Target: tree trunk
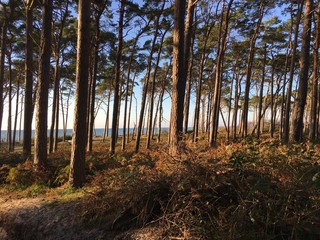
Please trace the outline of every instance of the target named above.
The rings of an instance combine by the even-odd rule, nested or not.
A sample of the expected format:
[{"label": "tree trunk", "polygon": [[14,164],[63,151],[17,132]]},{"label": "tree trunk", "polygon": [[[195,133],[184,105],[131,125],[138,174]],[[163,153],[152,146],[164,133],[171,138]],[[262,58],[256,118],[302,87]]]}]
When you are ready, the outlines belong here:
[{"label": "tree trunk", "polygon": [[313,6],[313,0],[306,0],[305,4],[306,4],[304,15],[303,29],[302,38],[302,42],[300,62],[299,85],[297,96],[295,103],[295,107],[293,117],[293,132],[292,134],[293,140],[297,142],[302,141],[303,137],[303,119],[308,89],[308,74],[310,66],[310,52],[311,30],[311,26]]},{"label": "tree trunk", "polygon": [[16,141],[16,134],[18,118],[19,106],[20,87],[20,82],[18,77],[17,82],[16,98],[15,111],[14,125],[13,134],[12,145],[12,149],[14,152]]},{"label": "tree trunk", "polygon": [[24,103],[23,102],[24,97],[22,94],[21,98],[20,111],[19,128],[18,139],[19,143],[21,141],[21,137],[22,123],[23,107]]},{"label": "tree trunk", "polygon": [[172,59],[170,59],[170,63],[167,68],[166,71],[165,75],[162,81],[162,86],[159,98],[159,111],[158,126],[158,130],[157,143],[160,143],[161,139],[161,132],[162,124],[163,106],[163,100],[166,84],[167,78],[169,73],[169,69],[171,68]]},{"label": "tree trunk", "polygon": [[54,139],[54,130],[57,106],[59,97],[59,83],[60,79],[59,74],[59,52],[56,52],[55,60],[54,79],[54,88],[53,95],[52,112],[51,125],[50,129],[49,144],[49,151],[50,155],[53,151]]},{"label": "tree trunk", "polygon": [[111,140],[110,145],[110,151],[112,154],[115,153],[115,150],[117,138],[118,132],[117,134],[118,114],[118,110],[120,102],[119,96],[120,86],[120,68],[122,55],[123,35],[123,25],[124,11],[125,5],[124,7],[125,1],[121,0],[120,13],[119,17],[118,38],[118,44],[116,57],[115,78],[114,99],[113,109],[112,124]]},{"label": "tree trunk", "polygon": [[[233,0],[231,0],[228,5],[226,11],[224,6],[225,2],[224,0],[223,2],[220,23],[220,28],[218,42],[219,40],[218,47],[215,74],[215,79],[214,92],[212,106],[212,115],[210,131],[210,138],[209,140],[210,146],[215,146],[217,139],[217,135],[219,124],[219,117],[220,101],[222,82],[223,62],[225,51],[225,47],[227,43],[227,38],[229,23],[229,14],[230,10]],[[223,27],[223,22],[225,22],[224,30]],[[226,12],[224,17],[224,11]]]},{"label": "tree trunk", "polygon": [[270,137],[273,138],[274,136],[274,132],[275,126],[274,128],[274,123],[273,118],[274,120],[274,114],[273,109],[275,104],[274,103],[274,70],[275,72],[274,65],[274,61],[272,58],[271,75],[271,85],[270,95],[271,99],[270,100],[270,132]]},{"label": "tree trunk", "polygon": [[149,121],[147,137],[146,148],[149,149],[152,135],[153,114],[154,102],[154,97],[156,81],[156,77],[160,60],[161,54],[165,36],[169,28],[167,28],[163,33],[160,41],[160,45],[158,50],[157,61],[156,59],[155,69],[153,75],[151,90],[151,95],[149,113]]},{"label": "tree trunk", "polygon": [[52,28],[52,1],[48,0],[43,0],[42,15],[42,20],[41,43],[39,68],[38,91],[36,106],[36,119],[35,132],[34,155],[34,165],[38,168],[46,168],[47,162],[47,129],[48,101],[48,96],[50,76],[50,68],[51,46],[52,38],[51,40]]},{"label": "tree trunk", "polygon": [[4,101],[3,92],[4,80],[5,60],[6,47],[8,22],[7,21],[6,11],[6,7],[4,7],[4,12],[5,10],[4,16],[5,14],[5,19],[4,19],[1,31],[1,44],[0,63],[0,146],[1,144],[1,132],[2,128],[3,112]]},{"label": "tree trunk", "polygon": [[248,127],[248,122],[249,102],[249,95],[251,83],[252,68],[253,64],[255,50],[255,46],[256,40],[258,36],[262,19],[264,14],[264,7],[263,2],[264,1],[260,0],[259,7],[259,17],[257,22],[256,23],[255,29],[253,35],[250,40],[250,45],[248,57],[247,61],[246,80],[245,84],[244,103],[242,115],[242,125],[243,129],[242,134],[243,137],[247,137]]},{"label": "tree trunk", "polygon": [[199,75],[197,88],[196,93],[196,100],[195,107],[194,120],[193,137],[193,141],[196,142],[198,141],[199,129],[200,110],[200,106],[202,89],[203,70],[204,68],[206,57],[206,47],[209,34],[209,32],[212,30],[207,30],[207,35],[206,33],[204,45],[202,49],[202,55],[201,55]]},{"label": "tree trunk", "polygon": [[32,129],[33,107],[33,51],[34,47],[32,33],[33,35],[33,0],[27,0],[26,7],[26,41],[25,52],[26,50],[25,57],[25,88],[24,111],[24,116],[23,139],[23,152],[25,157],[31,156],[31,137]]},{"label": "tree trunk", "polygon": [[[132,82],[132,84],[130,93],[129,108],[128,114],[127,129],[127,143],[129,143],[129,138],[130,140],[129,136],[130,130],[131,112],[132,105],[133,91],[136,75],[136,71],[135,70],[134,76]],[[133,137],[133,133],[132,131],[132,135]]]},{"label": "tree trunk", "polygon": [[111,90],[109,90],[108,97],[107,109],[106,114],[105,128],[104,130],[103,143],[105,140],[106,135],[108,138],[109,134],[109,114],[110,104],[111,94]]},{"label": "tree trunk", "polygon": [[261,120],[262,116],[261,115],[262,111],[263,93],[264,84],[265,78],[266,62],[267,56],[267,46],[265,43],[264,50],[263,64],[262,71],[262,76],[260,84],[259,102],[258,111],[257,133],[257,137],[258,139],[260,138],[261,128]]},{"label": "tree trunk", "polygon": [[185,31],[185,37],[184,41],[185,41],[184,49],[185,61],[184,66],[187,67],[187,71],[185,71],[185,79],[186,77],[188,83],[187,86],[186,94],[186,98],[184,106],[184,134],[186,134],[188,129],[189,111],[190,100],[191,92],[192,78],[193,56],[193,48],[195,31],[195,27],[193,27],[194,23],[193,19],[195,14],[196,2],[193,1],[195,0],[188,0],[188,5],[186,18]]},{"label": "tree trunk", "polygon": [[90,10],[91,0],[79,0],[78,11],[78,26],[77,53],[76,82],[75,101],[74,118],[73,133],[70,168],[69,181],[70,185],[74,187],[82,187],[85,179],[85,151],[87,136],[86,125],[87,108],[85,107],[87,103],[88,89],[89,62],[90,48]]},{"label": "tree trunk", "polygon": [[315,19],[314,41],[313,48],[313,68],[312,89],[311,110],[310,117],[311,115],[310,129],[310,133],[309,135],[311,142],[315,142],[315,141],[318,136],[317,132],[318,132],[317,116],[318,100],[318,84],[319,58],[318,60],[319,55],[319,51],[320,29],[320,16],[319,18],[320,10],[320,2],[319,0],[317,10],[314,15]]},{"label": "tree trunk", "polygon": [[12,44],[10,41],[9,46],[10,44],[9,49],[10,49],[7,57],[8,61],[9,69],[9,81],[8,106],[8,119],[7,136],[7,140],[8,148],[9,152],[13,151],[12,146],[12,61],[11,57],[12,49]]},{"label": "tree trunk", "polygon": [[99,51],[100,39],[100,19],[102,14],[104,10],[104,8],[98,12],[98,13],[95,19],[96,20],[95,25],[95,35],[93,65],[92,81],[91,92],[91,96],[89,118],[89,126],[87,147],[87,151],[90,152],[92,151],[93,137],[94,124],[95,114],[94,112],[95,108],[96,88],[96,84],[98,71]]},{"label": "tree trunk", "polygon": [[55,150],[56,152],[57,148],[57,138],[58,137],[54,138],[54,133],[55,123],[57,126],[59,111],[59,96],[60,74],[60,53],[62,37],[66,19],[68,15],[68,0],[67,3],[65,11],[60,23],[61,25],[59,31],[58,39],[53,52],[54,52],[55,65],[54,74],[54,88],[53,95],[52,112],[51,125],[50,129],[49,146],[49,153],[51,153]]},{"label": "tree trunk", "polygon": [[173,52],[172,85],[172,105],[171,109],[170,130],[169,137],[170,135],[170,146],[169,151],[173,156],[178,155],[180,151],[179,144],[182,138],[183,130],[183,113],[184,99],[186,84],[186,80],[184,72],[185,70],[184,62],[185,64],[184,53],[184,31],[185,7],[186,3],[185,0],[174,0],[174,18],[173,41]]},{"label": "tree trunk", "polygon": [[298,10],[294,34],[295,34],[293,43],[290,67],[290,72],[289,76],[287,92],[285,108],[284,125],[283,137],[283,141],[286,145],[289,141],[290,125],[290,114],[291,104],[292,88],[293,80],[295,65],[295,61],[297,49],[298,41],[299,28],[301,17],[302,10],[303,6],[303,1],[301,1],[301,2],[298,6]]},{"label": "tree trunk", "polygon": [[141,106],[139,120],[138,124],[136,140],[135,147],[135,152],[139,152],[141,134],[145,109],[147,94],[149,86],[149,82],[151,73],[152,58],[156,41],[158,34],[159,25],[160,21],[160,17],[163,11],[165,5],[165,1],[164,0],[162,6],[161,10],[156,18],[155,23],[155,30],[153,40],[151,47],[150,54],[148,60],[147,74],[145,82],[143,88]]},{"label": "tree trunk", "polygon": [[[149,26],[151,20],[149,20],[149,21],[144,28],[140,30],[140,31],[137,35],[134,40],[133,48],[129,59],[128,70],[126,81],[125,103],[124,110],[123,130],[122,149],[123,151],[126,147],[126,143],[128,143],[129,139],[130,118],[131,110],[132,98],[132,94],[134,86],[134,80],[133,81],[131,90],[130,99],[129,114],[128,114],[127,110],[127,106],[129,93],[129,87],[130,77],[132,66],[133,58],[136,51],[137,44],[138,40],[141,36],[147,29]],[[134,74],[134,79],[135,79],[136,74],[136,70]],[[127,115],[129,115],[128,117],[128,123],[127,122]],[[126,124],[128,124],[128,125],[127,129],[126,128]],[[127,137],[126,134],[126,130],[127,130]]]}]

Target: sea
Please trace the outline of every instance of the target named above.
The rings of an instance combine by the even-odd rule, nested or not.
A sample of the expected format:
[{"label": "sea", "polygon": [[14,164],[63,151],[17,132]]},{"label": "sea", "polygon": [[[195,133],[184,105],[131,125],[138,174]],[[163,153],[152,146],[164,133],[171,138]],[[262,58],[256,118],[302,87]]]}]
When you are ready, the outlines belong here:
[{"label": "sea", "polygon": [[[104,128],[95,128],[94,131],[94,137],[103,137],[104,133]],[[7,131],[5,130],[1,130],[1,140],[2,142],[6,142],[7,140]],[[66,134],[66,135],[71,137],[73,132],[73,130],[71,129],[67,129]],[[59,129],[58,132],[58,136],[61,137],[63,136],[63,129]],[[120,137],[123,133],[123,129],[121,128],[119,128],[118,133]],[[20,131],[20,141],[24,140],[23,139],[23,130]],[[16,133],[16,141],[18,141],[19,139],[19,130],[17,130]],[[164,128],[163,127],[162,132],[168,132],[168,128]],[[130,135],[133,132],[134,128],[130,128],[129,131]],[[111,136],[111,129],[108,129],[108,136]],[[35,131],[36,130],[32,130],[32,137],[34,137]],[[48,130],[47,134],[48,138],[50,134],[50,130]],[[158,129],[156,127],[155,132],[156,133],[158,133]],[[11,137],[13,137],[13,130],[12,133]],[[146,132],[146,129],[144,129],[144,132]]]}]

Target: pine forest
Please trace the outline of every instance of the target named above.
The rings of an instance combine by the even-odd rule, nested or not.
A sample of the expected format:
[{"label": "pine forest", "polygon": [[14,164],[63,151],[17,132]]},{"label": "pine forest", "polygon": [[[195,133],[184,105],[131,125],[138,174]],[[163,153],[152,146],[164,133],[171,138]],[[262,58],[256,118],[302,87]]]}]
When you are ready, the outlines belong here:
[{"label": "pine forest", "polygon": [[58,239],[163,240],[256,240],[320,240],[320,85],[319,80],[320,0],[42,0],[0,0],[0,240]]}]

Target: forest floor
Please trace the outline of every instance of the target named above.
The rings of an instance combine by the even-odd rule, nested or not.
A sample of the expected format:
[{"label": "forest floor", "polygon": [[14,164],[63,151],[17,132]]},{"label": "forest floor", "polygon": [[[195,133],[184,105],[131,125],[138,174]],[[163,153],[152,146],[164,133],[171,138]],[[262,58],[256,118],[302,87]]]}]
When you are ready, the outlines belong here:
[{"label": "forest floor", "polygon": [[69,170],[70,143],[60,143],[58,152],[50,155],[48,168],[46,172],[35,171],[30,161],[25,161],[19,152],[11,153],[2,150],[0,154],[0,239],[12,240],[17,239],[158,239],[259,239],[320,239],[320,145],[306,142],[287,146],[274,139],[259,140],[252,138],[235,143],[221,144],[214,148],[209,148],[203,139],[196,144],[187,139],[181,147],[182,155],[175,158],[169,155],[167,145],[154,143],[149,151],[143,148],[137,155],[132,151],[134,143],[128,144],[128,150],[111,155],[108,151],[108,143],[95,141],[93,152],[87,154],[87,182],[82,189],[74,189],[68,186],[67,182]]}]

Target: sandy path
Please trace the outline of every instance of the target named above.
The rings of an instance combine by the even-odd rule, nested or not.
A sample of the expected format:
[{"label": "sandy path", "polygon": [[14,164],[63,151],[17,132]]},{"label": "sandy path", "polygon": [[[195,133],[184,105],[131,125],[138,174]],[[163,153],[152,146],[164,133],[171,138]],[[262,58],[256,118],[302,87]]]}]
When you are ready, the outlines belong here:
[{"label": "sandy path", "polygon": [[114,239],[109,237],[102,231],[98,229],[90,229],[83,228],[78,216],[79,212],[79,201],[73,200],[67,202],[57,198],[49,199],[39,197],[35,198],[28,198],[14,199],[7,197],[0,197],[0,240],[27,239],[98,239]]}]

